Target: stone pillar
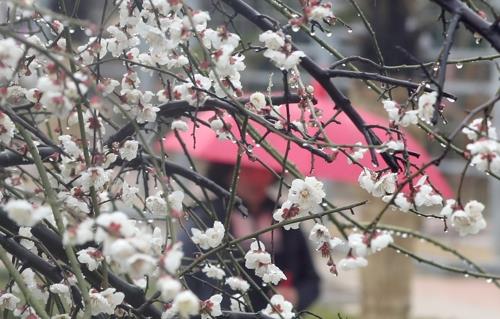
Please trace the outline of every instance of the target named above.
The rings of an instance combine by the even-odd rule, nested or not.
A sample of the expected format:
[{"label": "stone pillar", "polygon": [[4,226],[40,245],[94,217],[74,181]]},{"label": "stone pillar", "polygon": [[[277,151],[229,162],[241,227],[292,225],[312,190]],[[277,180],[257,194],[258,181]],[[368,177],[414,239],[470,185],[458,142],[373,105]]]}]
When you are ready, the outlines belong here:
[{"label": "stone pillar", "polygon": [[[414,271],[414,267],[411,259],[401,254],[392,249],[384,249],[384,250],[368,257],[368,266],[362,269],[361,274],[361,312],[360,317],[364,319],[402,319],[409,318],[411,303],[411,284]],[[396,225],[407,228],[419,229],[419,219],[414,215],[390,210],[385,213],[382,223],[387,224]],[[378,201],[366,206],[366,210],[363,215],[368,220],[372,219],[381,209],[384,203]],[[414,239],[402,238],[394,236],[395,243],[411,251],[413,250],[414,243]]]}]

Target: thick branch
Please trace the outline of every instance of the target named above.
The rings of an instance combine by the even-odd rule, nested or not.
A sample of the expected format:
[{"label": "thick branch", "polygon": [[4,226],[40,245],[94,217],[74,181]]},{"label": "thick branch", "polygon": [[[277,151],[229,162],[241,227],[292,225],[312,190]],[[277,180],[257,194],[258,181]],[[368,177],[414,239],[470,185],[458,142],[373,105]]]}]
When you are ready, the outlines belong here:
[{"label": "thick branch", "polygon": [[[210,110],[223,109],[234,112],[235,110],[230,103],[224,103],[220,100],[212,98],[209,98],[204,104],[197,108],[197,107],[192,106],[184,100],[178,101],[170,101],[157,106],[161,109],[160,110],[157,115],[158,117],[171,118],[179,117],[187,112],[192,112]],[[121,142],[135,133],[134,123],[129,122],[114,134],[108,138],[104,145],[111,146],[112,143],[117,142]],[[280,96],[270,98],[273,104],[279,105],[284,103],[284,97]],[[301,100],[296,94],[289,97],[291,103],[297,103]],[[243,104],[247,103],[250,99],[244,98],[239,101]]]},{"label": "thick branch", "polygon": [[465,25],[470,30],[479,34],[484,38],[498,51],[500,51],[500,31],[497,22],[491,24],[486,21],[463,2],[459,0],[431,0],[447,11],[453,14],[460,14],[460,19]]}]

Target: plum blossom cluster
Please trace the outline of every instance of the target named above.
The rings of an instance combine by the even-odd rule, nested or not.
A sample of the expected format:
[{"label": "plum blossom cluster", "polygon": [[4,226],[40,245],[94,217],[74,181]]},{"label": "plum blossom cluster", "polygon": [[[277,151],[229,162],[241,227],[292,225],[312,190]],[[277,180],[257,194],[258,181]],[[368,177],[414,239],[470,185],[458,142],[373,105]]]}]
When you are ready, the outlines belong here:
[{"label": "plum blossom cluster", "polygon": [[471,165],[474,165],[479,170],[484,172],[488,171],[496,175],[500,175],[500,142],[498,142],[497,137],[496,129],[492,124],[490,120],[478,118],[471,122],[468,126],[464,127],[462,131],[471,142],[467,145],[467,149],[470,153],[471,159]]},{"label": "plum blossom cluster", "polygon": [[387,247],[389,244],[393,243],[393,238],[389,233],[377,231],[367,232],[363,234],[355,233],[350,234],[348,238],[348,244],[349,250],[347,256],[339,261],[338,266],[340,270],[350,270],[366,266],[368,264],[366,257],[371,254],[379,251]]},{"label": "plum blossom cluster", "polygon": [[[167,195],[166,199],[162,191],[159,192],[146,198],[146,207],[150,212],[154,214],[163,215],[167,213],[178,212],[182,212],[183,208],[184,191],[176,190]],[[131,196],[137,193],[138,189],[129,190],[131,189],[129,187],[128,190],[123,189],[125,195],[126,190],[127,197]]]},{"label": "plum blossom cluster", "polygon": [[282,295],[277,294],[270,298],[270,302],[267,306],[262,312],[264,314],[272,318],[277,319],[291,319],[295,317],[295,313],[293,311],[293,305],[288,301],[286,301]]},{"label": "plum blossom cluster", "polygon": [[19,61],[24,58],[23,54],[24,48],[16,43],[14,39],[9,38],[0,40],[0,80],[8,79],[14,76],[14,72],[17,68]]},{"label": "plum blossom cluster", "polygon": [[417,209],[420,207],[427,206],[442,205],[443,199],[427,181],[427,176],[425,175],[419,178],[419,179],[411,188],[408,194],[402,191],[396,193],[397,187],[398,186],[397,179],[398,177],[396,173],[378,174],[366,168],[359,174],[358,182],[360,186],[375,197],[381,197],[384,202],[393,202],[401,211],[406,212],[412,209]]},{"label": "plum blossom cluster", "polygon": [[262,33],[259,37],[259,41],[264,43],[266,49],[264,53],[264,56],[271,60],[277,67],[283,70],[289,70],[296,67],[298,63],[300,63],[301,58],[305,56],[304,52],[299,50],[295,50],[292,45],[288,37],[284,33],[280,31],[276,32],[269,30]]},{"label": "plum blossom cluster", "polygon": [[[376,230],[371,232],[367,232],[363,234],[357,233],[349,234],[347,243],[345,243],[339,238],[331,235],[328,228],[322,224],[316,223],[310,232],[309,239],[317,245],[317,250],[321,252],[322,257],[327,259],[327,265],[330,269],[330,272],[336,275],[338,274],[338,270],[345,271],[367,266],[368,264],[366,257],[383,249],[393,242],[393,238],[389,233]],[[347,250],[347,256],[334,263],[333,254],[336,251],[340,253]]]},{"label": "plum blossom cluster", "polygon": [[200,246],[201,249],[207,250],[211,248],[214,248],[220,245],[225,235],[225,229],[223,224],[219,221],[215,221],[212,228],[208,228],[204,231],[202,231],[197,228],[191,228],[192,235],[191,239],[195,244]]},{"label": "plum blossom cluster", "polygon": [[6,113],[0,112],[0,142],[5,145],[9,145],[14,136],[16,128],[14,123]]},{"label": "plum blossom cluster", "polygon": [[438,194],[434,190],[430,185],[426,183],[427,176],[421,177],[413,187],[409,194],[401,191],[396,194],[397,186],[397,174],[393,173],[382,174],[378,174],[365,168],[359,177],[358,181],[360,186],[375,197],[381,197],[383,201],[391,202],[402,211],[406,212],[412,209],[418,210],[419,207],[440,205],[444,205],[441,211],[441,215],[451,221],[453,227],[463,236],[470,234],[476,234],[486,227],[486,223],[481,212],[485,209],[484,205],[474,200],[469,202],[463,207],[457,203],[455,199],[449,199],[444,202],[443,198]]},{"label": "plum blossom cluster", "polygon": [[270,254],[266,252],[265,247],[263,243],[257,240],[256,240],[251,243],[249,251],[245,254],[245,266],[246,268],[255,270],[256,275],[262,278],[263,282],[271,284],[276,285],[282,280],[286,280],[287,279],[285,275],[276,265],[272,263]]},{"label": "plum blossom cluster", "polygon": [[293,31],[298,31],[301,25],[305,24],[312,20],[317,23],[324,22],[328,25],[331,25],[335,23],[335,17],[332,10],[332,3],[330,2],[319,0],[302,0],[300,2],[302,7],[303,15],[299,17],[295,17],[289,20],[291,26]]},{"label": "plum blossom cluster", "polygon": [[[309,213],[315,213],[320,211],[321,209],[320,205],[326,195],[323,187],[323,183],[319,181],[314,177],[309,176],[302,179],[297,179],[293,180],[288,193],[287,199],[273,215],[273,217],[276,221],[280,222],[292,219],[296,219],[305,216]],[[298,229],[300,222],[290,223],[283,226],[285,230],[292,229]]]},{"label": "plum blossom cluster", "polygon": [[472,234],[477,234],[481,230],[485,228],[487,224],[482,214],[485,207],[483,204],[475,200],[470,201],[463,207],[453,199],[447,200],[445,205],[442,209],[440,214],[450,220],[452,226],[458,231],[461,236]]},{"label": "plum blossom cluster", "polygon": [[412,124],[417,124],[419,119],[423,120],[422,121],[430,123],[436,109],[437,92],[433,91],[434,92],[425,92],[419,97],[418,102],[418,108],[415,110],[407,110],[396,102],[391,100],[387,100],[383,101],[383,105],[388,115],[390,121],[392,125],[406,127]]}]

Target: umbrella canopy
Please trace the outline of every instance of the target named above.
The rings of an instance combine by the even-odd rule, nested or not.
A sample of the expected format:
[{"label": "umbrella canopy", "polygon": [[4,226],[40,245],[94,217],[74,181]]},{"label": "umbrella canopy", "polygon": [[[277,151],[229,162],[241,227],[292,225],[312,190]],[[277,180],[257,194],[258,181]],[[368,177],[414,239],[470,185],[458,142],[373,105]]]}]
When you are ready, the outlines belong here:
[{"label": "umbrella canopy", "polygon": [[[178,132],[191,156],[201,160],[220,163],[235,163],[238,151],[238,146],[234,141],[220,139],[215,131],[205,125],[200,125],[196,128],[192,122],[186,132]],[[349,164],[346,156],[339,154],[333,162],[329,162],[318,156],[312,157],[311,152],[291,142],[288,158],[305,175],[313,175],[317,177],[341,182],[356,183],[362,170],[358,165]],[[351,122],[345,114],[341,113],[335,118],[337,122],[327,125],[324,132],[332,143],[336,145],[353,145],[360,142],[366,145],[364,137]],[[407,150],[420,155],[417,157],[411,157],[411,163],[420,166],[430,161],[430,156],[419,142],[410,135],[405,133]],[[251,154],[270,167],[278,171],[282,169],[282,165],[269,154],[255,141],[247,134],[246,142],[253,145]],[[453,195],[453,191],[444,177],[436,166],[431,166],[425,169],[430,181],[446,197]],[[317,86],[315,95],[318,100],[316,107],[322,111],[322,116],[319,120],[326,121],[335,113],[334,105],[324,91]],[[275,148],[281,155],[285,154],[287,142],[283,137],[275,133],[265,134],[265,141]],[[387,119],[358,108],[357,110],[368,125],[387,126]],[[164,147],[167,152],[182,152],[183,148],[174,134],[168,134],[164,140]],[[367,152],[359,162],[365,167],[375,170],[386,168],[385,163],[380,155],[377,156],[380,166],[376,168],[372,163],[370,154]],[[231,131],[237,140],[241,140],[241,134],[233,118],[228,115],[223,117],[223,121],[231,126]],[[244,167],[263,167],[261,163],[244,153],[240,164]],[[290,121],[298,120],[302,113],[297,105],[290,104]],[[207,122],[215,116],[213,111],[199,112],[198,118]],[[255,121],[248,120],[261,136],[266,133],[266,129]],[[390,139],[383,130],[376,132],[383,141]],[[314,134],[317,129],[313,128],[307,128],[308,135]],[[285,107],[282,105],[280,112],[285,116]],[[307,111],[302,115],[307,118],[311,114]]]}]

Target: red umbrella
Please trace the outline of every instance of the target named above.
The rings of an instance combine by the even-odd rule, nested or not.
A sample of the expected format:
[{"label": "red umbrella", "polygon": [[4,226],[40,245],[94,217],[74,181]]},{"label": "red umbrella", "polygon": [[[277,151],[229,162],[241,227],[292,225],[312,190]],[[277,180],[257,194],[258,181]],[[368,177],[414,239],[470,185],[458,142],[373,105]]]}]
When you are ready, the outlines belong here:
[{"label": "red umbrella", "polygon": [[[219,139],[214,131],[209,127],[202,125],[194,129],[195,138],[192,137],[194,124],[191,123],[187,132],[178,132],[191,156],[206,161],[222,163],[235,163],[238,149],[236,142]],[[314,165],[311,173],[311,152],[291,142],[291,148],[288,158],[304,174],[341,182],[356,183],[362,170],[358,165],[349,165],[346,156],[340,154],[333,162],[329,163],[319,156],[314,156]],[[364,137],[350,121],[345,114],[341,113],[336,119],[340,124],[332,123],[323,130],[332,142],[337,145],[353,145],[359,142],[365,143]],[[425,169],[431,183],[446,197],[452,196],[453,192],[444,177],[436,166],[431,166]],[[409,134],[405,134],[408,151],[419,154],[419,158],[411,157],[411,162],[419,166],[430,161],[430,156],[419,142]],[[327,121],[335,112],[331,101],[324,91],[316,85],[316,97],[318,101],[316,107],[323,111],[322,121]],[[274,169],[279,171],[283,166],[247,135],[246,141],[255,144],[251,152],[254,156]],[[265,140],[283,155],[286,149],[286,140],[277,134],[271,133],[265,136]],[[387,119],[357,108],[357,110],[367,124],[387,126]],[[164,147],[167,152],[183,152],[182,147],[174,134],[168,134],[164,141]],[[364,166],[374,170],[384,168],[385,164],[381,156],[377,154],[380,167],[374,167],[368,151],[359,162]],[[231,131],[237,139],[241,140],[240,132],[231,116],[227,115],[223,118],[224,122],[231,125]],[[262,167],[260,163],[251,158],[245,153],[242,157],[241,166]],[[297,105],[291,104],[289,108],[291,121],[299,119],[301,113]],[[215,112],[209,111],[197,115],[202,120],[207,121],[214,116]],[[250,122],[262,136],[267,131],[264,127],[250,120]],[[383,140],[389,140],[381,129],[378,135]],[[285,110],[284,105],[281,109],[284,117]],[[314,130],[308,130],[309,134],[314,133]],[[308,111],[305,116],[310,116]]]}]

